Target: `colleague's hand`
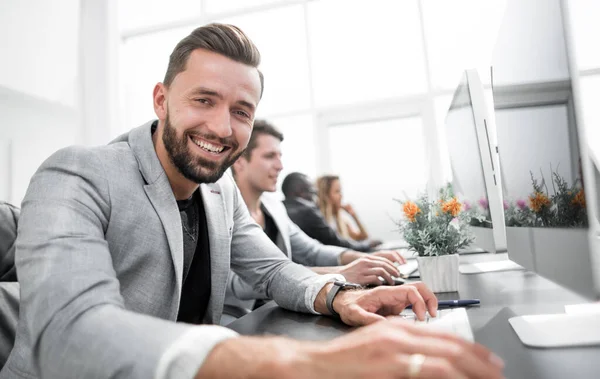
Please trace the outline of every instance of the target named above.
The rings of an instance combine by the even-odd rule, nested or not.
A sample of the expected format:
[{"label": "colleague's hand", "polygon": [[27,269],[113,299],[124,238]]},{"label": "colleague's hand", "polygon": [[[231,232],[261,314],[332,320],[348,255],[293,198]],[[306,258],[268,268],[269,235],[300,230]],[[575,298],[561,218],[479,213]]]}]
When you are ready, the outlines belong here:
[{"label": "colleague's hand", "polygon": [[354,217],[356,217],[356,214],[353,208],[350,204],[345,204],[340,207],[343,209],[349,214]]},{"label": "colleague's hand", "polygon": [[214,348],[205,360],[196,377],[204,379],[229,378],[284,378],[293,379],[316,378],[330,379],[337,378],[357,379],[366,377],[385,378],[480,378],[491,379],[502,378],[503,361],[483,346],[465,341],[455,336],[435,330],[430,330],[399,319],[393,321],[385,320],[357,330],[327,342],[303,342],[281,337],[240,337],[223,341]]},{"label": "colleague's hand", "polygon": [[369,254],[372,256],[382,257],[387,259],[395,263],[401,264],[405,264],[406,260],[398,251],[394,250],[384,250],[380,251],[377,251]]},{"label": "colleague's hand", "polygon": [[340,266],[339,273],[345,277],[346,281],[363,285],[380,285],[382,283],[379,277],[383,278],[389,285],[394,285],[394,281],[391,276],[398,277],[400,276],[399,271],[391,261],[382,257],[373,257],[366,255],[343,266]]},{"label": "colleague's hand", "polygon": [[434,317],[437,315],[438,302],[436,297],[423,282],[419,282],[397,286],[383,286],[367,290],[348,290],[339,292],[335,298],[333,304],[334,310],[339,314],[342,321],[347,324],[353,326],[360,326],[370,324],[385,319],[385,316],[392,316],[400,314],[408,305],[412,305],[413,311],[419,320],[424,320],[427,312]]}]

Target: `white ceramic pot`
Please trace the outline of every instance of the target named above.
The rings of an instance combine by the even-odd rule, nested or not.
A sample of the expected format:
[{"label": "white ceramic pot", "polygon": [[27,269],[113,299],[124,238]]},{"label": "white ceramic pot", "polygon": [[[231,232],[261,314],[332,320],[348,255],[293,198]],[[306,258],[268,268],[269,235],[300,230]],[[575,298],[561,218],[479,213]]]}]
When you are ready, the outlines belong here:
[{"label": "white ceramic pot", "polygon": [[416,257],[418,263],[421,280],[423,282],[434,292],[438,293],[445,292],[457,292],[459,289],[459,257],[457,253],[448,255],[429,257]]}]

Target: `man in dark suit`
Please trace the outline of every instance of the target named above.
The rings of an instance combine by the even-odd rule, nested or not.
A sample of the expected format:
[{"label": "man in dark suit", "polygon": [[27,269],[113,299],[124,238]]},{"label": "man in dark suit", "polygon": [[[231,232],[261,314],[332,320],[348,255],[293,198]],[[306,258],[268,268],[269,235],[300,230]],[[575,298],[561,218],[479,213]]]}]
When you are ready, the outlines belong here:
[{"label": "man in dark suit", "polygon": [[302,229],[304,233],[326,245],[330,245],[343,247],[358,251],[367,252],[382,242],[372,240],[356,241],[342,237],[329,225],[314,201],[316,190],[311,182],[306,175],[298,172],[287,175],[282,184],[282,191],[285,196],[284,204],[291,220]]}]

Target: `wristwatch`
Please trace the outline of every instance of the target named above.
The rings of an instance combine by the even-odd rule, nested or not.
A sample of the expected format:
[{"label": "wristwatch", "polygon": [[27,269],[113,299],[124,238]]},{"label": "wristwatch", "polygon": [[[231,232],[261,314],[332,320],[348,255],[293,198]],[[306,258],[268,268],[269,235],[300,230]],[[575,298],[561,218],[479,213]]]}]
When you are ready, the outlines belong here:
[{"label": "wristwatch", "polygon": [[338,281],[334,281],[332,287],[329,291],[326,298],[326,306],[330,313],[335,317],[339,318],[339,314],[334,310],[333,306],[333,302],[335,298],[339,291],[351,289],[355,290],[363,288],[361,285],[354,283]]}]

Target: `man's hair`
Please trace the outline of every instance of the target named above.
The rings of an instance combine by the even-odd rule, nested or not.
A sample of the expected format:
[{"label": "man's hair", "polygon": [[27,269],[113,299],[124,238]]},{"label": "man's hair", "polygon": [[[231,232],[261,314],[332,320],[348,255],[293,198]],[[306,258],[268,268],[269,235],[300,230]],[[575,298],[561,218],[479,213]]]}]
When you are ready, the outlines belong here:
[{"label": "man's hair", "polygon": [[284,139],[283,134],[274,126],[265,120],[263,119],[255,119],[253,129],[246,149],[243,155],[247,160],[250,160],[252,152],[257,146],[257,141],[259,136],[264,135],[269,135],[277,138],[281,143]]},{"label": "man's hair", "polygon": [[[257,142],[258,138],[262,135],[269,135],[277,138],[281,143],[284,139],[283,134],[274,126],[265,120],[263,119],[256,119],[254,122],[253,129],[247,147],[242,155],[248,162],[251,158],[252,151],[257,147]],[[235,176],[236,172],[234,166],[231,166],[233,176]]]},{"label": "man's hair", "polygon": [[226,24],[213,23],[195,29],[192,33],[180,41],[174,49],[170,56],[168,67],[163,82],[166,87],[170,86],[177,74],[185,70],[188,59],[192,51],[199,49],[203,49],[220,54],[237,62],[241,63],[257,68],[261,84],[261,98],[264,87],[264,79],[262,73],[258,69],[261,59],[260,53],[255,45],[244,32],[235,26]]},{"label": "man's hair", "polygon": [[293,197],[306,190],[308,178],[304,173],[294,172],[287,175],[284,179],[282,183],[282,192],[286,198]]}]

